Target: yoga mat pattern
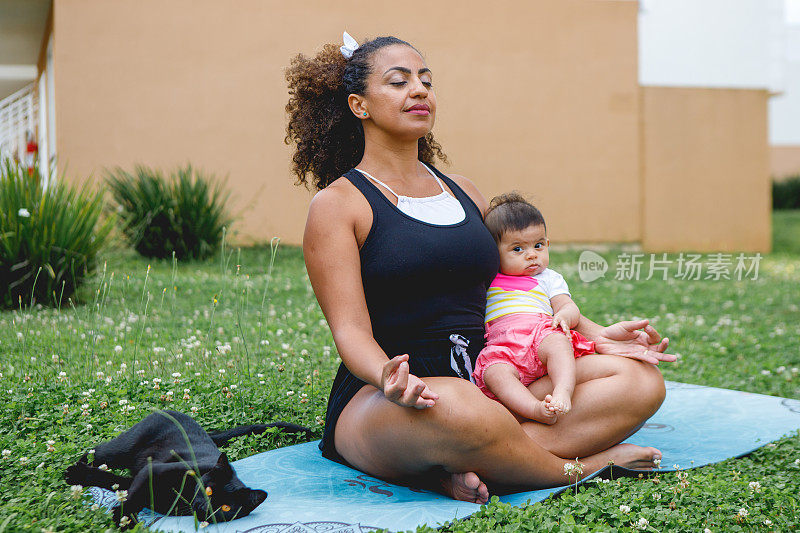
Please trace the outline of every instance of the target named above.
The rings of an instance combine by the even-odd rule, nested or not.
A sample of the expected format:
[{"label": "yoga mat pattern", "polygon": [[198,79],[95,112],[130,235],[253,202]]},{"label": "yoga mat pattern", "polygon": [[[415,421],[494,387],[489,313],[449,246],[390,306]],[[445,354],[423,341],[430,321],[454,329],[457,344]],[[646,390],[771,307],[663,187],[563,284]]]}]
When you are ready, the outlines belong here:
[{"label": "yoga mat pattern", "polygon": [[[202,530],[209,533],[355,533],[387,528],[393,531],[413,529],[422,524],[433,526],[474,513],[481,506],[452,500],[436,493],[392,485],[321,457],[316,441],[265,452],[234,462],[235,471],[248,487],[267,490],[270,496],[251,515],[228,523],[213,524]],[[676,464],[682,469],[702,466],[732,457],[739,457],[800,428],[800,401],[796,400],[667,381],[667,398],[657,413],[626,442],[657,447],[663,452],[662,471],[673,470]],[[139,514],[140,519],[154,529],[172,532],[196,531],[194,517],[164,517],[146,510]],[[565,487],[503,495],[501,501],[516,505],[540,501]],[[108,507],[117,504],[113,493],[94,487],[91,491],[95,500]]]}]

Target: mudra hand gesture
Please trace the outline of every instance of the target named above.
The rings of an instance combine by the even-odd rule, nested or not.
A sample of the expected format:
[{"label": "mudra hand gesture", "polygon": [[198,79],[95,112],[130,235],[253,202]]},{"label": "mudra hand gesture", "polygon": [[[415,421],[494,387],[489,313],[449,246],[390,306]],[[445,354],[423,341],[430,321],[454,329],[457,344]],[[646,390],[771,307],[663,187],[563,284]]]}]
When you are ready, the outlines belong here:
[{"label": "mudra hand gesture", "polygon": [[603,328],[595,340],[596,348],[598,353],[617,355],[639,360],[658,365],[660,361],[673,362],[677,360],[677,355],[665,353],[669,342],[667,338],[662,338],[650,324],[648,319],[633,321],[622,321]]},{"label": "mudra hand gesture", "polygon": [[408,354],[404,354],[393,357],[383,367],[381,382],[381,387],[386,398],[390,401],[401,406],[422,409],[434,406],[437,395],[431,391],[423,380],[409,373]]}]

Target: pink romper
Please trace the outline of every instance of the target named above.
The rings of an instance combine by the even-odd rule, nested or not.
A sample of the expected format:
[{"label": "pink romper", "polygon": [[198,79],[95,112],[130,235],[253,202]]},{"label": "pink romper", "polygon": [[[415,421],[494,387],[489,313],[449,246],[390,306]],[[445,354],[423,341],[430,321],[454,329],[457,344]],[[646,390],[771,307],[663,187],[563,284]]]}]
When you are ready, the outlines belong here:
[{"label": "pink romper", "polygon": [[[487,297],[485,346],[478,356],[473,376],[476,384],[489,398],[496,399],[483,382],[483,373],[487,367],[497,363],[511,364],[517,370],[522,384],[526,386],[547,374],[547,368],[540,360],[537,354],[539,346],[543,339],[551,333],[564,334],[562,329],[551,327],[553,315],[550,299],[559,294],[569,294],[566,283],[561,275],[549,269],[535,276],[509,276],[499,273],[490,286]],[[595,344],[576,331],[570,331],[575,358],[595,352]]]}]

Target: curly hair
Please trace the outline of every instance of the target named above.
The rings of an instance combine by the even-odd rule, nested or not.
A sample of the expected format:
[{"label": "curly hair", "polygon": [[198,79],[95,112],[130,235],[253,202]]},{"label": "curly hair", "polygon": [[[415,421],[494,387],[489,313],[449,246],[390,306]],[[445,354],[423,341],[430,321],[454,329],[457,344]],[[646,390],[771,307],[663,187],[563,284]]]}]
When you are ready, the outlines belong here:
[{"label": "curly hair", "polygon": [[498,195],[492,199],[485,215],[484,223],[498,244],[506,231],[520,231],[528,227],[543,225],[546,232],[546,226],[544,218],[540,211],[517,192],[515,191]]},{"label": "curly hair", "polygon": [[[348,105],[348,94],[365,94],[366,80],[371,72],[370,59],[376,51],[386,46],[401,44],[417,49],[405,41],[389,36],[372,39],[359,46],[350,59],[346,59],[335,44],[326,44],[313,59],[298,53],[285,72],[290,97],[285,109],[289,117],[284,141],[287,145],[296,144],[291,166],[297,185],[313,186],[318,190],[323,189],[360,161],[364,151],[364,133],[361,121],[354,116]],[[418,140],[418,160],[432,165],[435,158],[447,164],[447,158],[441,147],[430,132]]]}]

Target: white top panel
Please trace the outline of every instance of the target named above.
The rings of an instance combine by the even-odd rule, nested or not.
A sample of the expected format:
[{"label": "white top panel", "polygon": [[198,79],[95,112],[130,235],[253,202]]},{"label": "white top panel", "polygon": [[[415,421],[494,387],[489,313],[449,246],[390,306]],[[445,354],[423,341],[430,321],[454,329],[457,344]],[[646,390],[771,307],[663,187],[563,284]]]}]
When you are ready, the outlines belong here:
[{"label": "white top panel", "polygon": [[639,19],[639,80],[643,85],[738,88],[761,88],[780,91],[783,83],[783,55],[784,1],[779,0],[641,0]]},{"label": "white top panel", "polygon": [[769,136],[770,144],[782,145],[780,144],[800,145],[800,24],[786,27],[785,54],[785,73],[783,91],[780,95],[769,98]]}]

